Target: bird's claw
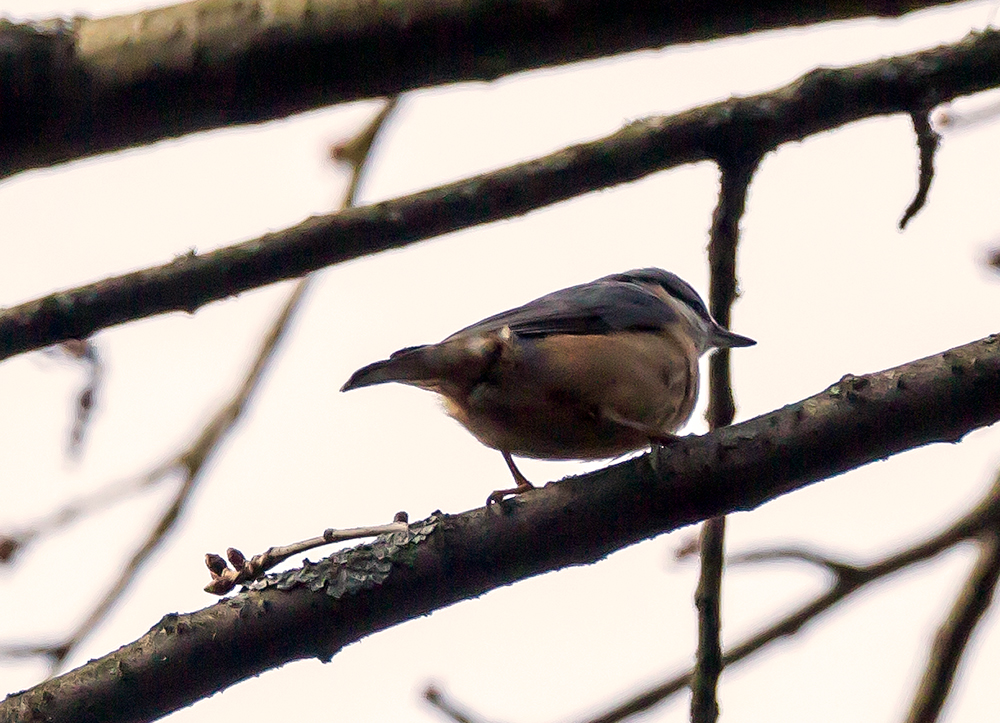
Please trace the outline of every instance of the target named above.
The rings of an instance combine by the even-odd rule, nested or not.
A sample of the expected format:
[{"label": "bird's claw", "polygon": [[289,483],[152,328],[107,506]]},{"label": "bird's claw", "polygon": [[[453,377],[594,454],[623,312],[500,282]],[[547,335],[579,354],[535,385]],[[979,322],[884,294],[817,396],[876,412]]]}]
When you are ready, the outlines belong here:
[{"label": "bird's claw", "polygon": [[494,504],[499,504],[509,495],[518,495],[536,488],[531,483],[526,481],[515,488],[510,488],[501,490],[497,490],[490,494],[486,502],[487,508]]}]

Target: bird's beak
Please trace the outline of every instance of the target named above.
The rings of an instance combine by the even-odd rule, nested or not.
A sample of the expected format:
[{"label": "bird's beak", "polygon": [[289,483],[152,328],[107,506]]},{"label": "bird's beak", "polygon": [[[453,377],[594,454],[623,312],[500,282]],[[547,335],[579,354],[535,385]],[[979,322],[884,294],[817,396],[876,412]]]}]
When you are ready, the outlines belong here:
[{"label": "bird's beak", "polygon": [[744,347],[755,345],[756,341],[745,336],[739,335],[727,330],[717,325],[712,329],[710,343],[713,347],[724,348]]}]

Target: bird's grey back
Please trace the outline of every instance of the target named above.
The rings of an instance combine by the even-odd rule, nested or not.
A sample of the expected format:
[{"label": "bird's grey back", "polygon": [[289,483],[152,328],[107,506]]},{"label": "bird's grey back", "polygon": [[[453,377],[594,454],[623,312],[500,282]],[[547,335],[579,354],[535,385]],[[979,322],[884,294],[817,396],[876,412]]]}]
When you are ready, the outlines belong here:
[{"label": "bird's grey back", "polygon": [[692,286],[675,274],[656,267],[646,267],[604,277],[598,281],[610,280],[637,283],[647,283],[661,286],[671,296],[683,302],[693,311],[706,322],[712,322],[713,320],[702,298]]},{"label": "bird's grey back", "polygon": [[[506,326],[521,337],[537,337],[558,334],[584,335],[636,330],[656,330],[677,319],[677,312],[666,302],[642,284],[660,282],[638,276],[630,279],[628,272],[553,292],[521,306],[498,314],[458,331],[449,338],[498,330]],[[674,276],[678,282],[701,303],[695,291]],[[644,269],[640,272],[661,271],[657,269]]]}]

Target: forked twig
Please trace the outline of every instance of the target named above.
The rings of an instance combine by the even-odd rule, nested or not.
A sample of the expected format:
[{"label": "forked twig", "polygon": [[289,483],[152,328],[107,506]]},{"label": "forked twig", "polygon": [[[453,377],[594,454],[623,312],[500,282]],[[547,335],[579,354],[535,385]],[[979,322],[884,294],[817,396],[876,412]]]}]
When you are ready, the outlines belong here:
[{"label": "forked twig", "polygon": [[206,592],[218,595],[226,594],[237,586],[258,579],[269,570],[293,556],[320,547],[337,542],[360,539],[395,532],[406,532],[408,528],[408,517],[406,512],[400,512],[395,515],[393,523],[378,526],[337,529],[329,528],[320,536],[283,546],[274,546],[248,560],[237,548],[228,548],[226,559],[214,553],[207,553],[205,557],[206,564],[212,576],[212,581],[204,588]]}]

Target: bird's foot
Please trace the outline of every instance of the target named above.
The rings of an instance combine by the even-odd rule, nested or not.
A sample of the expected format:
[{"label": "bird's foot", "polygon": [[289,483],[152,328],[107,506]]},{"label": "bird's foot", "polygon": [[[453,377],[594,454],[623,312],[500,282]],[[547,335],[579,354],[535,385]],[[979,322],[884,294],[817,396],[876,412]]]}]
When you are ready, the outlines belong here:
[{"label": "bird's foot", "polygon": [[488,507],[492,504],[499,504],[508,495],[518,495],[535,488],[535,487],[520,471],[515,464],[510,453],[506,451],[501,452],[518,487],[494,491],[487,499],[486,506]]},{"label": "bird's foot", "polygon": [[523,483],[514,488],[510,488],[501,490],[497,490],[490,494],[485,505],[488,507],[493,504],[500,504],[507,495],[518,495],[533,489],[536,487],[525,479]]}]

